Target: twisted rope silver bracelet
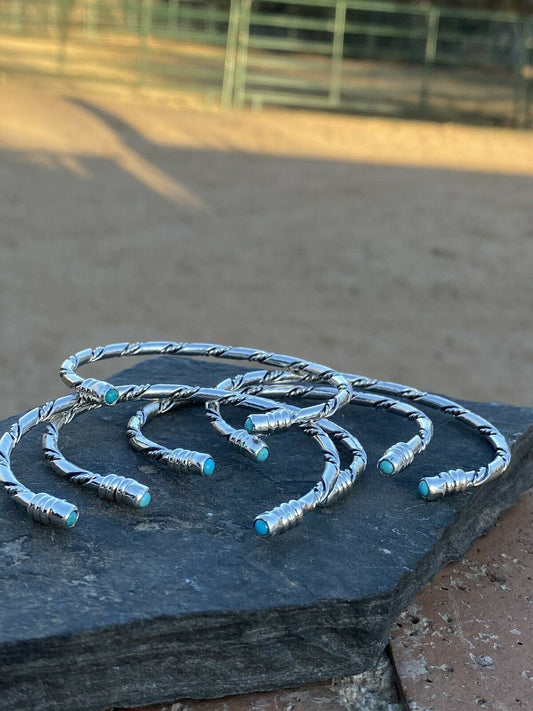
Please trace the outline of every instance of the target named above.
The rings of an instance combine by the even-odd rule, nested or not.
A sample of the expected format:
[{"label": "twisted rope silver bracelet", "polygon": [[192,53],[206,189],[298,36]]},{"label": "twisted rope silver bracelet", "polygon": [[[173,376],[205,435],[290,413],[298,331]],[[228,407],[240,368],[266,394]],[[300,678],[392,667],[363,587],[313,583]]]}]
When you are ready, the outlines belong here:
[{"label": "twisted rope silver bracelet", "polygon": [[[150,402],[130,418],[127,427],[127,436],[130,443],[136,451],[142,451],[148,456],[167,465],[171,470],[179,472],[184,470],[183,456],[179,454],[180,450],[172,450],[148,439],[142,432],[144,425],[151,419],[170,410],[184,403],[170,398]],[[269,449],[259,437],[249,434],[246,430],[230,428],[220,428],[218,431],[228,442],[232,447],[254,461],[265,462],[269,455]],[[196,457],[192,462],[188,453],[186,460],[191,463],[191,467],[185,466],[187,470],[197,468],[201,465],[202,473],[208,475],[213,472],[206,472],[204,464]],[[244,398],[239,397],[235,398],[229,396],[228,403],[233,405],[248,404],[248,398],[245,394]],[[271,407],[276,404],[269,400]],[[214,463],[208,467],[214,469]],[[202,398],[201,402],[205,403],[206,399]],[[223,399],[228,397],[226,392]]]},{"label": "twisted rope silver bracelet", "polygon": [[[166,411],[178,402],[187,403],[208,402],[218,397],[227,405],[248,406],[253,408],[267,410],[280,404],[270,400],[222,390],[178,385],[158,384],[159,385],[121,386],[116,387],[118,397],[116,402],[167,396],[165,400],[151,402],[131,419],[128,425],[128,437],[136,450],[145,452],[154,458],[165,461],[173,471],[195,470],[205,475],[213,474],[215,465],[210,455],[182,449],[171,450],[149,440],[140,431],[141,423],[161,412]],[[310,492],[296,501],[285,504],[269,513],[270,528],[261,533],[263,524],[255,523],[254,528],[261,535],[277,533],[295,526],[295,516],[299,521],[305,512],[319,505],[333,490],[340,472],[340,461],[338,453],[332,441],[320,426],[304,423],[300,427],[318,443],[323,452],[325,463],[321,479]],[[106,483],[110,493],[112,485],[120,479],[129,482],[134,481],[112,474],[104,477],[79,467],[66,459],[60,451],[58,439],[60,427],[88,410],[101,407],[101,403],[86,403],[54,418],[44,435],[45,456],[57,472],[70,474],[72,482],[81,484]],[[342,431],[346,444],[357,441],[348,432]],[[293,516],[288,519],[289,509]],[[280,520],[274,525],[276,516]]]},{"label": "twisted rope silver bracelet", "polygon": [[[101,403],[80,403],[76,401],[70,409],[53,416],[46,428],[42,439],[44,456],[54,470],[74,483],[97,489],[98,493],[104,498],[142,508],[150,503],[150,495],[147,488],[132,479],[113,474],[103,476],[82,468],[65,458],[59,447],[59,430],[80,415],[97,408],[102,407]],[[215,463],[211,455],[181,448],[171,450],[143,441],[142,433],[137,443],[128,431],[129,440],[138,451],[144,451],[153,458],[164,461],[172,471],[180,473],[193,471],[209,477],[214,471]],[[212,389],[204,391],[200,388],[179,385],[152,386],[172,393],[175,397],[188,403],[204,403],[218,393]],[[153,391],[147,386],[120,386],[116,389],[118,396],[116,402],[135,399]],[[264,445],[260,450],[257,445],[256,461],[264,461],[268,455],[268,450]],[[246,405],[248,399],[246,395],[240,395],[238,404]],[[246,434],[248,442],[258,439]],[[230,394],[231,405],[235,403],[235,398]],[[219,395],[227,398],[228,394],[222,391]],[[159,401],[155,401],[150,405],[157,405]],[[274,403],[268,401],[270,408]]]},{"label": "twisted rope silver bracelet", "polygon": [[33,409],[22,415],[0,439],[0,482],[4,487],[6,493],[25,509],[30,517],[41,523],[70,528],[74,526],[79,516],[79,511],[75,505],[67,501],[48,494],[44,492],[34,493],[20,482],[13,473],[10,462],[13,449],[26,433],[41,422],[47,421],[55,414],[69,409],[78,399],[76,395],[68,395]]},{"label": "twisted rope silver bracelet", "polygon": [[[80,515],[77,507],[69,502],[45,493],[35,494],[18,480],[11,468],[11,455],[14,448],[25,434],[39,424],[54,420],[53,426],[46,431],[43,440],[45,455],[54,470],[74,483],[93,489],[103,498],[142,508],[150,502],[149,489],[133,479],[115,475],[102,476],[80,468],[65,459],[55,445],[56,432],[61,425],[77,416],[102,405],[98,402],[88,402],[76,393],[62,397],[33,409],[22,416],[0,439],[0,482],[8,493],[17,503],[25,508],[30,516],[37,522],[72,528]],[[113,402],[134,400],[145,396],[148,400],[160,397],[171,397],[194,401],[199,388],[173,385],[153,386],[151,391],[149,385],[128,385],[114,389]],[[220,395],[235,400],[235,396],[210,389],[206,396],[209,400]],[[241,393],[238,398],[245,400],[247,396]]]},{"label": "twisted rope silver bracelet", "polygon": [[[345,429],[327,420],[320,420],[312,424],[305,423],[298,426],[306,433],[314,438],[322,449],[324,460],[324,468],[320,480],[311,490],[301,497],[282,504],[257,516],[254,521],[254,530],[261,536],[276,535],[282,533],[299,524],[305,514],[319,506],[324,506],[336,500],[346,493],[366,466],[366,455],[359,441]],[[135,449],[148,453],[152,451],[157,452],[157,458],[165,460],[171,451],[147,438],[142,432],[142,428],[149,420],[182,404],[178,401],[166,400],[146,404],[128,422],[128,436]],[[265,409],[280,405],[268,399],[249,396],[247,400],[243,403],[256,409]],[[340,471],[340,459],[332,438],[347,449],[351,457],[351,462],[345,470]],[[227,439],[231,439],[237,431],[225,422],[221,428]],[[217,403],[229,404],[228,398],[221,398]]]},{"label": "twisted rope silver bracelet", "polygon": [[[411,405],[378,394],[353,391],[351,403],[356,405],[374,407],[404,417],[417,424],[419,432],[407,442],[399,442],[388,448],[378,461],[377,465],[380,472],[388,476],[397,473],[412,463],[416,455],[424,450],[432,439],[433,427],[431,420],[425,413]],[[265,384],[265,371],[251,371],[225,380],[216,387],[222,389],[237,390],[251,394],[259,393],[271,397],[327,398],[332,393],[331,389],[317,384],[307,385],[281,374],[272,384]],[[207,407],[208,416],[217,428],[227,423],[220,416],[220,406],[222,402],[218,401]],[[211,412],[215,412],[217,416],[213,417]]]},{"label": "twisted rope silver bracelet", "polygon": [[[327,434],[329,438],[337,442],[347,449],[351,460],[347,468],[339,472],[333,487],[316,487],[303,497],[284,503],[273,509],[264,512],[255,518],[254,529],[260,536],[274,535],[287,531],[300,523],[304,514],[318,506],[323,507],[336,501],[347,494],[367,465],[367,454],[358,439],[344,428],[326,419],[320,419],[313,423],[313,428],[319,429]],[[206,407],[207,416],[215,428],[219,431],[223,428],[230,432],[232,428],[222,417],[220,413],[220,405],[225,405],[224,401],[220,399],[209,403]],[[218,384],[217,388],[231,391],[239,377],[236,378],[229,378]],[[265,385],[256,386],[265,394],[277,388]],[[263,374],[259,371],[248,375],[255,375],[259,381]],[[311,433],[309,425],[303,425],[304,432]],[[284,406],[288,408],[294,408],[290,405]]]},{"label": "twisted rope silver bracelet", "polygon": [[271,433],[297,424],[331,416],[341,407],[349,402],[352,392],[352,388],[348,381],[336,371],[319,364],[285,355],[255,349],[202,343],[179,343],[171,341],[154,341],[141,343],[118,343],[92,349],[82,350],[66,359],[60,367],[60,376],[67,385],[76,388],[81,397],[112,406],[118,398],[116,390],[111,384],[94,378],[82,379],[75,371],[83,365],[102,360],[126,356],[171,355],[194,357],[213,357],[219,359],[242,360],[252,363],[265,364],[302,378],[319,379],[333,386],[336,392],[330,399],[323,403],[298,410],[282,408],[269,412],[249,415],[246,421],[246,429],[251,433]]},{"label": "twisted rope silver bracelet", "polygon": [[59,431],[65,425],[72,422],[75,418],[99,407],[99,404],[75,404],[68,411],[57,414],[50,418],[42,437],[42,447],[44,457],[54,471],[73,483],[95,491],[101,498],[136,508],[144,508],[151,502],[151,495],[148,487],[131,478],[115,474],[101,475],[82,468],[68,460],[63,456],[58,446]]},{"label": "twisted rope silver bracelet", "polygon": [[464,472],[461,468],[441,472],[435,476],[422,478],[418,485],[418,493],[427,500],[434,500],[449,494],[461,492],[484,484],[500,476],[508,467],[511,457],[511,450],[504,436],[492,423],[461,405],[447,398],[396,383],[369,379],[362,376],[343,373],[343,376],[349,380],[354,388],[363,388],[385,392],[438,410],[444,414],[452,417],[474,429],[485,438],[495,452],[495,457],[486,465],[474,470]]},{"label": "twisted rope silver bracelet", "polygon": [[[354,374],[342,373],[355,389],[388,394],[430,407],[456,419],[474,429],[488,441],[496,455],[489,463],[475,470],[467,471],[461,468],[441,472],[434,476],[422,478],[418,485],[418,493],[427,500],[434,500],[450,494],[461,492],[481,485],[500,476],[508,467],[511,456],[510,448],[504,436],[492,423],[461,405],[447,398],[397,383],[377,380]],[[410,450],[413,445],[418,446],[412,438],[408,443],[399,443],[390,448],[377,463],[382,474],[393,475],[412,462]],[[290,377],[279,371],[270,371],[269,376],[272,380],[281,384],[285,380],[290,381]],[[421,440],[426,437],[422,430],[427,427],[421,419],[419,423]]]},{"label": "twisted rope silver bracelet", "polygon": [[44,456],[55,471],[72,482],[94,491],[102,498],[126,504],[141,509],[150,503],[149,489],[135,480],[117,475],[102,476],[80,468],[64,459],[54,447],[54,440],[60,427],[80,415],[100,405],[93,403],[81,403],[76,393],[59,398],[34,409],[23,415],[0,439],[0,481],[8,494],[26,509],[31,518],[41,523],[54,525],[70,528],[74,526],[79,516],[78,508],[69,502],[45,493],[36,494],[23,485],[16,477],[11,468],[11,455],[14,448],[29,431],[41,423],[51,422],[43,437]]},{"label": "twisted rope silver bracelet", "polygon": [[[211,388],[178,384],[143,384],[139,385],[122,385],[115,388],[117,395],[115,403],[141,400],[160,401],[181,402],[185,404],[205,403],[215,398],[223,398],[226,404],[234,406],[247,406],[252,399],[244,393],[230,393]],[[194,471],[208,477],[214,472],[215,463],[211,455],[181,448],[166,451],[164,457],[162,453],[165,449],[156,445],[148,454],[156,459],[163,459],[174,472]],[[248,456],[259,462],[265,461],[268,456],[268,448],[256,437],[243,431],[243,436],[234,439],[229,443],[241,451],[245,447]],[[60,451],[56,432],[50,431],[50,438],[46,443],[52,446],[55,467],[70,469],[76,466],[64,458]],[[146,447],[141,438],[131,437],[132,443],[138,451],[146,451]],[[82,400],[83,404],[81,409],[86,410],[104,406],[99,402],[86,402]],[[62,424],[66,424],[66,420],[55,424],[57,432]],[[272,406],[272,401],[265,401],[265,406]]]}]

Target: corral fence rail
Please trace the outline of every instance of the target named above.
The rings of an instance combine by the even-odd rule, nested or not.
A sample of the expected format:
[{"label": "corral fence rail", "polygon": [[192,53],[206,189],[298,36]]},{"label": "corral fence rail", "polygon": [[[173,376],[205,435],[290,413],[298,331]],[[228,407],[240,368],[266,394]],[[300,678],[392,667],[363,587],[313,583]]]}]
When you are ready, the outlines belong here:
[{"label": "corral fence rail", "polygon": [[445,120],[470,120],[531,127],[533,84],[533,17],[509,12],[475,10],[363,0],[127,0],[0,0],[0,72],[38,74],[78,81],[107,82],[177,92],[201,92],[205,98],[229,107],[280,105],[362,113],[435,118]]}]

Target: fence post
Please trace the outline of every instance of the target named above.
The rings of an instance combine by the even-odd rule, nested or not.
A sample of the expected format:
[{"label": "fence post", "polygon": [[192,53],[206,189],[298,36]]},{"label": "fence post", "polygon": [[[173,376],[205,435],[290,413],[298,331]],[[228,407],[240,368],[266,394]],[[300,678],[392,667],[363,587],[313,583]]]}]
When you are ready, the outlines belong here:
[{"label": "fence post", "polygon": [[92,0],[86,5],[85,26],[85,34],[89,37],[94,37],[96,33],[97,19],[97,9],[96,0]]},{"label": "fence post", "polygon": [[10,31],[15,32],[20,32],[22,28],[21,17],[21,0],[11,0],[10,7]]},{"label": "fence post", "polygon": [[138,66],[138,82],[139,86],[145,83],[146,77],[147,66],[148,44],[149,36],[151,32],[152,18],[153,0],[142,0],[140,23],[139,43]]},{"label": "fence post", "polygon": [[419,103],[421,109],[426,109],[428,105],[430,86],[436,56],[438,39],[440,16],[440,9],[435,7],[430,7],[428,15],[428,27],[426,41],[423,72],[420,93]]},{"label": "fence post", "polygon": [[138,0],[127,0],[126,15],[126,25],[128,32],[135,33],[138,27]]},{"label": "fence post", "polygon": [[525,88],[524,127],[531,127],[533,119],[532,115],[531,106],[533,99],[533,21],[530,19],[526,27],[525,45],[526,51],[526,62],[523,69]]},{"label": "fence post", "polygon": [[168,4],[167,21],[167,34],[170,36],[174,36],[177,32],[178,25],[179,7],[180,0],[169,0]]},{"label": "fence post", "polygon": [[238,34],[240,19],[240,8],[241,0],[231,0],[229,12],[226,48],[223,79],[221,98],[221,106],[224,108],[231,108],[233,101],[238,38]]},{"label": "fence post", "polygon": [[57,67],[56,72],[59,76],[63,76],[65,72],[66,59],[66,55],[70,18],[70,12],[74,0],[59,0],[59,12],[58,16],[59,42],[57,61]]},{"label": "fence post", "polygon": [[333,37],[330,81],[329,94],[329,106],[338,106],[340,102],[342,82],[342,70],[345,28],[346,22],[347,0],[337,0],[335,12],[334,32]]},{"label": "fence post", "polygon": [[512,125],[519,127],[528,127],[531,122],[531,106],[533,90],[533,61],[532,57],[533,43],[533,22],[529,23],[526,19],[522,24],[520,33],[521,39],[521,44],[517,60],[515,64],[515,77],[514,100],[512,121]]},{"label": "fence post", "polygon": [[246,82],[248,51],[251,9],[253,0],[240,0],[241,4],[241,9],[239,25],[236,56],[234,80],[234,106],[240,108],[244,107],[246,88]]}]

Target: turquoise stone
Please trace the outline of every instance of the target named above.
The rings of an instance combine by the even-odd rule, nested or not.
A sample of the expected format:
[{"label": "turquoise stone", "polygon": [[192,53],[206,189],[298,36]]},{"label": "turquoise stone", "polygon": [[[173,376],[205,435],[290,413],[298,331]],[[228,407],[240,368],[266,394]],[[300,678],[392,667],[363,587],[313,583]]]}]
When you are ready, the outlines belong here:
[{"label": "turquoise stone", "polygon": [[215,464],[214,459],[210,458],[205,461],[205,462],[203,466],[203,474],[206,476],[211,476],[213,473],[215,469]]},{"label": "turquoise stone", "polygon": [[394,467],[392,463],[388,460],[384,460],[379,463],[379,469],[381,473],[388,476],[394,473]]},{"label": "turquoise stone", "polygon": [[265,445],[258,453],[256,458],[258,462],[262,462],[266,461],[269,455],[269,451],[267,447]]},{"label": "turquoise stone", "polygon": [[69,527],[73,527],[75,524],[78,518],[78,512],[76,511],[72,511],[69,515],[66,521],[66,526]]},{"label": "turquoise stone", "polygon": [[254,433],[253,432],[253,423],[250,417],[248,417],[245,422],[244,426],[246,431],[250,434]]},{"label": "turquoise stone", "polygon": [[151,496],[149,492],[146,492],[141,498],[138,504],[139,508],[143,508],[147,506],[148,506],[151,501]]},{"label": "turquoise stone", "polygon": [[254,523],[254,529],[257,534],[261,536],[265,536],[268,535],[269,531],[268,526],[264,520],[260,519],[256,519]]},{"label": "turquoise stone", "polygon": [[111,388],[106,392],[105,397],[105,401],[107,405],[111,405],[115,403],[118,399],[119,396],[117,391],[115,388]]},{"label": "turquoise stone", "polygon": [[429,487],[427,483],[423,478],[419,483],[418,486],[418,491],[420,495],[424,498],[428,497],[429,491]]}]

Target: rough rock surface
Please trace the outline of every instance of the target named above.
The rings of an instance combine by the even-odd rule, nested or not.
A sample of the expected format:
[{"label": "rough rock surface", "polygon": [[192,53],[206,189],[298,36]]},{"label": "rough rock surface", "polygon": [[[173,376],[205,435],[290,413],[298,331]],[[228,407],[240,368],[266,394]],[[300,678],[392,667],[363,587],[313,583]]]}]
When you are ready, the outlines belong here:
[{"label": "rough rock surface", "polygon": [[[335,418],[360,436],[369,454],[369,469],[351,495],[332,507],[307,515],[299,528],[267,541],[252,532],[253,516],[304,491],[319,476],[322,461],[314,443],[297,429],[270,439],[271,456],[264,465],[254,464],[236,454],[211,431],[199,407],[162,417],[147,429],[158,441],[210,452],[218,462],[214,477],[177,476],[129,449],[123,434],[128,415],[137,409],[135,403],[97,411],[76,420],[63,431],[63,451],[76,462],[101,473],[116,472],[133,476],[151,487],[154,502],[142,512],[118,508],[53,476],[39,456],[39,432],[30,433],[16,450],[12,464],[23,482],[34,490],[45,490],[78,503],[82,515],[75,529],[63,532],[34,524],[5,496],[0,499],[3,522],[1,541],[0,709],[91,711],[110,706],[135,706],[186,697],[201,698],[284,687],[356,673],[369,668],[382,652],[395,618],[446,562],[461,557],[475,539],[533,483],[533,410],[478,402],[470,406],[495,423],[514,444],[512,466],[500,479],[478,490],[428,504],[415,491],[420,476],[456,466],[478,466],[492,456],[488,444],[461,424],[434,415],[436,435],[427,452],[396,479],[384,478],[375,473],[374,462],[390,443],[412,435],[412,424],[386,413],[349,407]],[[243,368],[167,357],[151,360],[110,378],[114,382],[181,382],[211,385]],[[235,422],[244,422],[244,410],[231,415]]]},{"label": "rough rock surface", "polygon": [[[405,711],[406,706],[398,691],[393,667],[387,654],[382,654],[371,669],[356,675],[332,679],[325,682],[316,682],[295,688],[250,693],[207,700],[198,700],[186,699],[174,702],[127,709],[126,711],[308,711]],[[115,711],[113,708],[105,711]]]}]

